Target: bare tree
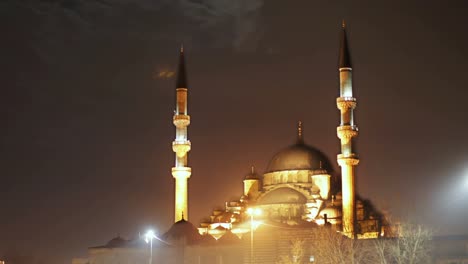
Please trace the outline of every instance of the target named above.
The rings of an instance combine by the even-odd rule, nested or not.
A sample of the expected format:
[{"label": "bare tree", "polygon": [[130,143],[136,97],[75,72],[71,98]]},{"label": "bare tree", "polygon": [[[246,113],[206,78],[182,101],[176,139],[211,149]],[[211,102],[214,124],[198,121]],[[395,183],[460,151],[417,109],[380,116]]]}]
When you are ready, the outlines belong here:
[{"label": "bare tree", "polygon": [[330,228],[324,228],[320,231],[319,238],[314,248],[316,262],[322,264],[354,264],[371,263],[365,261],[369,260],[370,252],[367,241],[351,239],[344,235]]},{"label": "bare tree", "polygon": [[291,248],[290,255],[284,256],[280,256],[280,260],[276,263],[279,264],[297,264],[302,263],[302,259],[304,255],[304,247],[305,241],[300,239],[296,239],[292,241],[291,242]]},{"label": "bare tree", "polygon": [[372,248],[373,250],[370,258],[373,263],[388,264],[393,263],[391,262],[390,261],[390,253],[391,249],[389,241],[386,239],[382,238],[380,239],[376,239],[372,241]]},{"label": "bare tree", "polygon": [[387,263],[404,264],[426,264],[431,262],[431,242],[433,231],[421,225],[415,224],[403,224],[398,226],[397,231],[397,235],[395,238],[385,239],[374,241],[373,246],[375,255],[376,263],[387,264]]},{"label": "bare tree", "polygon": [[320,235],[314,248],[314,252],[317,263],[324,264],[424,264],[431,263],[431,241],[433,232],[429,229],[421,225],[413,224],[404,224],[397,226],[394,237],[386,238],[357,240],[348,238],[340,233],[328,228],[324,228],[320,231]]}]

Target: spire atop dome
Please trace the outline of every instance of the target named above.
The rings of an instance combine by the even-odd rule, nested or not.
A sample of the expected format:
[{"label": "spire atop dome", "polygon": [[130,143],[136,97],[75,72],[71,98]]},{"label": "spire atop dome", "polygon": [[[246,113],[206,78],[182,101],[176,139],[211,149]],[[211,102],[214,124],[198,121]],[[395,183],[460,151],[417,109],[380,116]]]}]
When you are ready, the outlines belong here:
[{"label": "spire atop dome", "polygon": [[259,175],[256,173],[255,168],[252,164],[251,168],[251,172],[245,176],[245,180],[252,179],[259,179]]},{"label": "spire atop dome", "polygon": [[339,68],[352,68],[348,45],[347,39],[346,26],[344,19],[343,18],[342,25],[341,40],[339,54]]},{"label": "spire atop dome", "polygon": [[302,121],[298,121],[297,129],[298,135],[298,140],[297,138],[298,143],[303,143],[303,134]]},{"label": "spire atop dome", "polygon": [[181,45],[180,50],[179,60],[178,71],[177,77],[176,88],[188,88],[186,75],[186,71],[184,53],[184,49],[183,45]]}]

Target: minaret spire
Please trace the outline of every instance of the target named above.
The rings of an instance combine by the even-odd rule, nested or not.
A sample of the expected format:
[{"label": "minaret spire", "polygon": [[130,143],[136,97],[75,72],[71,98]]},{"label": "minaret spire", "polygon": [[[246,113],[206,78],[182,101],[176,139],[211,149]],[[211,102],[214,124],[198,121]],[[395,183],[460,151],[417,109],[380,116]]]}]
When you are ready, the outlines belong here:
[{"label": "minaret spire", "polygon": [[303,143],[303,132],[302,121],[298,121],[297,128],[298,137],[297,140],[298,143]]},{"label": "minaret spire", "polygon": [[341,39],[339,55],[339,68],[352,68],[348,45],[346,27],[344,19],[342,22]]},{"label": "minaret spire", "polygon": [[176,109],[173,118],[173,123],[176,128],[176,137],[172,144],[172,148],[175,153],[175,165],[172,169],[172,174],[175,179],[175,208],[174,213],[175,217],[174,222],[184,219],[188,220],[188,179],[191,175],[191,169],[188,165],[188,153],[191,148],[191,144],[188,138],[188,127],[190,123],[190,117],[188,114],[187,99],[188,89],[183,45],[181,47],[179,57],[179,64],[176,85]]},{"label": "minaret spire", "polygon": [[341,40],[339,54],[339,63],[340,91],[340,95],[337,99],[337,107],[340,111],[340,124],[337,128],[337,135],[341,143],[341,152],[337,157],[338,164],[341,168],[342,186],[343,233],[354,238],[357,236],[356,231],[356,213],[355,190],[355,167],[360,163],[353,147],[353,138],[357,137],[358,133],[358,129],[354,122],[354,110],[356,106],[356,98],[353,97],[352,80],[352,69],[346,33],[346,28],[343,20],[343,25],[341,33]]},{"label": "minaret spire", "polygon": [[183,44],[182,46],[181,44],[180,50],[179,61],[178,70],[176,87],[179,88],[188,88],[186,73],[184,50]]}]

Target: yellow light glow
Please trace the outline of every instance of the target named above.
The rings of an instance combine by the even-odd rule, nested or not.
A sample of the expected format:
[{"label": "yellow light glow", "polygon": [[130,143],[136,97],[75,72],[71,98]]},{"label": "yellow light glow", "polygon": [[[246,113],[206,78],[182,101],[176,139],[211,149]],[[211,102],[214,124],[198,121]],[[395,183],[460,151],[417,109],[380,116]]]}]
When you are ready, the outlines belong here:
[{"label": "yellow light glow", "polygon": [[210,225],[210,229],[215,229],[220,226],[226,229],[231,229],[232,226],[231,223],[214,223]]},{"label": "yellow light glow", "polygon": [[264,222],[261,221],[255,220],[251,223],[254,231],[255,230]]},{"label": "yellow light glow", "polygon": [[208,233],[208,228],[204,227],[199,227],[197,228],[200,235],[204,235]]},{"label": "yellow light glow", "polygon": [[188,220],[188,191],[187,187],[188,183],[187,181],[191,174],[191,168],[187,167],[173,167],[172,170],[172,174],[176,181],[175,186],[176,190],[175,191],[175,222],[176,222],[182,219]]},{"label": "yellow light glow", "polygon": [[230,230],[232,231],[231,232],[235,234],[240,238],[242,237],[242,235],[250,231],[248,230],[250,229],[244,228],[234,228]]},{"label": "yellow light glow", "polygon": [[262,214],[262,210],[259,208],[248,208],[246,212],[248,212],[246,213],[252,216],[260,216]]}]

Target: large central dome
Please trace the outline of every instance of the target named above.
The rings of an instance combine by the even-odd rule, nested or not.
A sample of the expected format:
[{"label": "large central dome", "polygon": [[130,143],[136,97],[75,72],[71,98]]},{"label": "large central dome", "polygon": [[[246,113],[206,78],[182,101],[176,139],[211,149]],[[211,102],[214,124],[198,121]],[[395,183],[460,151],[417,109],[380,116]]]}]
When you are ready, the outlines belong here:
[{"label": "large central dome", "polygon": [[295,143],[296,144],[282,150],[273,156],[273,157],[270,161],[266,172],[272,172],[290,170],[315,170],[324,169],[330,172],[331,168],[330,164],[326,156],[319,150],[313,147],[306,145],[302,142]]}]

